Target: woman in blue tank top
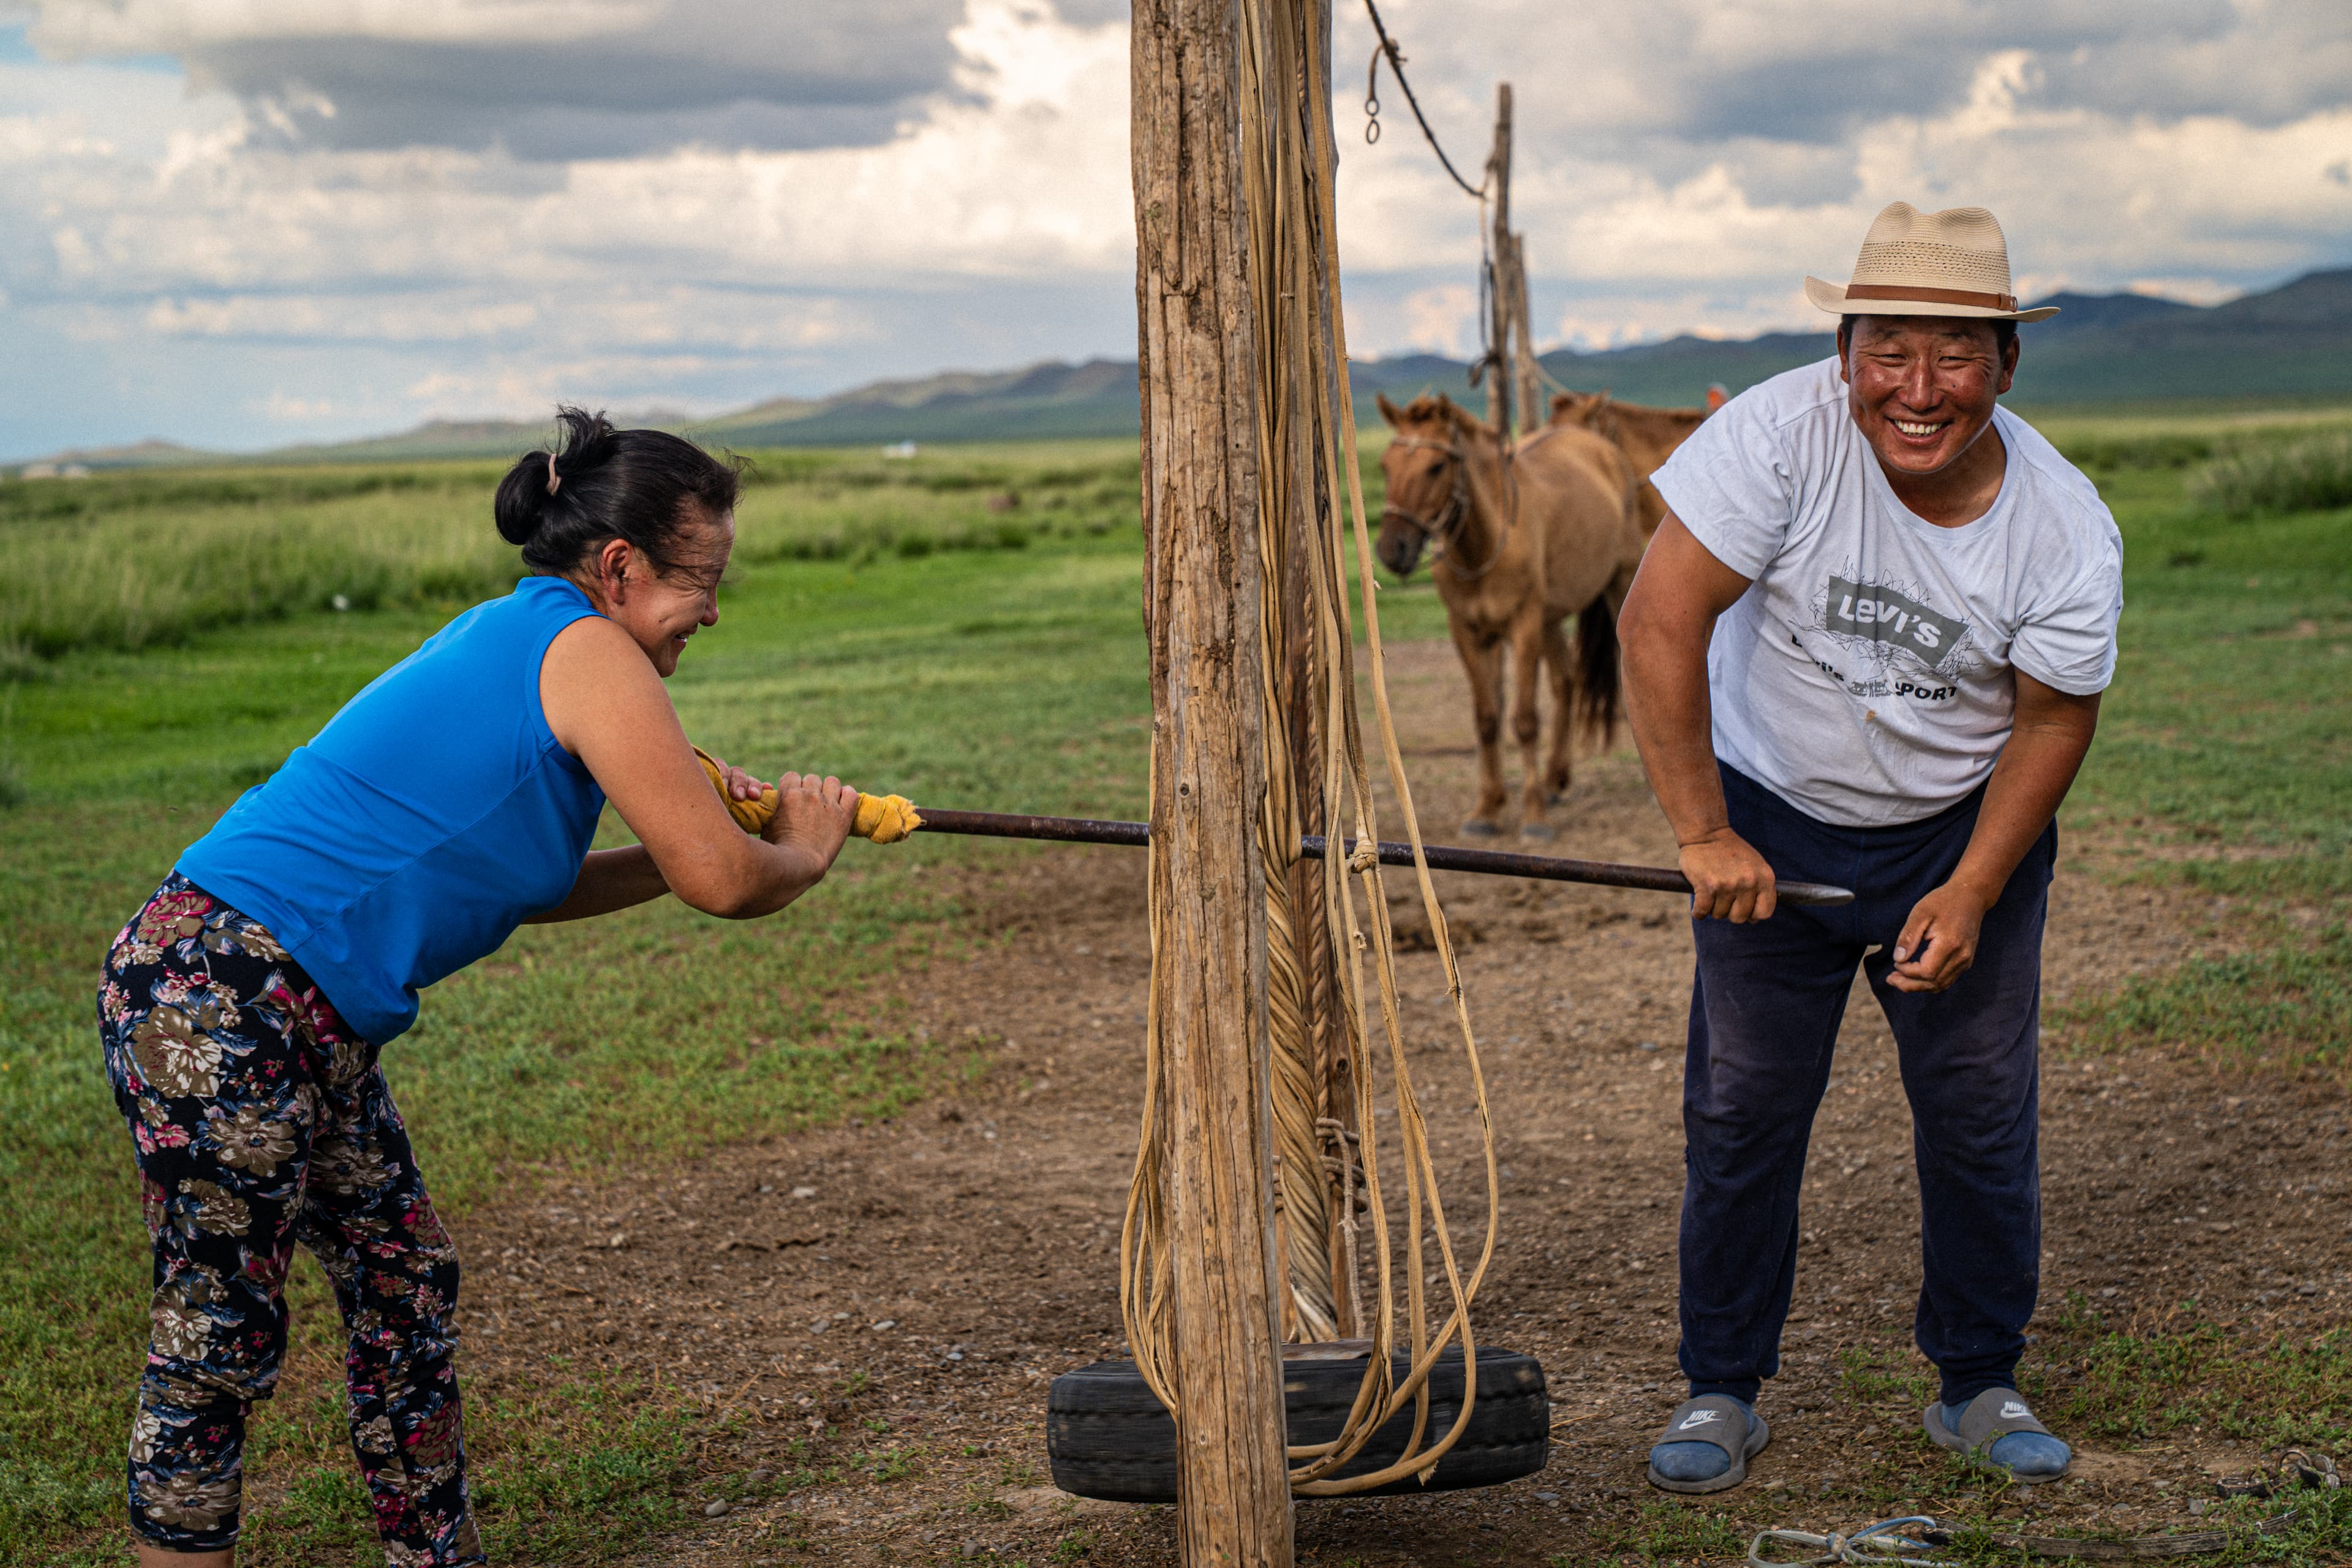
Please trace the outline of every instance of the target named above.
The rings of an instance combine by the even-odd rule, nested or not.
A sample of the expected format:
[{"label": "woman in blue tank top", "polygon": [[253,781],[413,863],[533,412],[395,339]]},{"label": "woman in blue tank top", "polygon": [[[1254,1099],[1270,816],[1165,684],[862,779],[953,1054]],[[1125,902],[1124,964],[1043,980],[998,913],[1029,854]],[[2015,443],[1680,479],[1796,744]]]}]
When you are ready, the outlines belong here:
[{"label": "woman in blue tank top", "polygon": [[[245,1415],[272,1390],[285,1341],[284,1280],[298,1239],[321,1260],[348,1326],[352,1432],[389,1560],[405,1566],[485,1562],[468,1508],[454,1354],[458,1268],[377,1064],[378,1048],[415,1023],[420,990],[497,950],[520,923],[587,918],[672,894],[700,910],[736,919],[773,913],[823,879],[850,831],[857,794],[834,778],[784,774],[777,816],[760,837],[738,830],[688,742],[663,686],[693,634],[717,621],[716,588],[732,546],[737,470],[663,431],[625,430],[567,407],[560,449],[524,457],[498,487],[496,524],[531,572],[511,595],[468,610],[362,690],[271,778],[234,804],[113,942],[98,1004],[107,1068],[135,1145],[154,1258],[151,1345],[130,1445],[128,1500],[140,1562],[197,1568],[230,1563],[238,1526]],[[641,841],[626,849],[589,849],[607,800]],[[737,799],[760,794],[758,782],[729,770]]]}]

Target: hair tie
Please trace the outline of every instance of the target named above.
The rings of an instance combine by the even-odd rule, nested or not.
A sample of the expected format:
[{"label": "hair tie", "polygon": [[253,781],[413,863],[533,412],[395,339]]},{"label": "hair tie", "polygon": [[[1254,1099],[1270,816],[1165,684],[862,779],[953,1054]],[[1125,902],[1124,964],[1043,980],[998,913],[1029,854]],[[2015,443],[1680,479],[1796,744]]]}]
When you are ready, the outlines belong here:
[{"label": "hair tie", "polygon": [[556,453],[551,452],[547,455],[548,469],[547,493],[551,496],[557,493],[561,480],[556,469]]}]

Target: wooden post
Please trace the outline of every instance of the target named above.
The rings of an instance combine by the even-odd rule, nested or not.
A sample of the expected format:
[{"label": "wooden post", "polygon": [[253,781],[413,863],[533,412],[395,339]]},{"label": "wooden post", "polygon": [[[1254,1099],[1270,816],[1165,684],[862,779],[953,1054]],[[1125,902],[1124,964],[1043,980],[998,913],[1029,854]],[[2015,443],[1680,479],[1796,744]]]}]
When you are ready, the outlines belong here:
[{"label": "wooden post", "polygon": [[1516,371],[1511,353],[1512,293],[1509,284],[1513,258],[1513,240],[1509,226],[1509,193],[1512,129],[1512,89],[1509,82],[1498,83],[1496,121],[1487,170],[1487,182],[1494,194],[1490,246],[1492,273],[1489,279],[1489,343],[1496,359],[1484,368],[1489,377],[1487,418],[1507,444],[1512,429],[1512,386]]},{"label": "wooden post", "polygon": [[1495,194],[1490,242],[1493,268],[1489,332],[1496,361],[1487,370],[1495,378],[1489,388],[1488,417],[1499,431],[1509,434],[1515,394],[1522,430],[1532,430],[1544,422],[1532,343],[1528,297],[1524,237],[1510,228],[1509,194],[1513,132],[1513,92],[1509,82],[1498,83],[1495,140],[1488,164],[1489,182]]},{"label": "wooden post", "polygon": [[1545,399],[1541,396],[1538,372],[1532,343],[1524,233],[1512,236],[1511,253],[1511,295],[1515,329],[1515,343],[1512,362],[1517,380],[1523,431],[1533,431],[1546,422]]},{"label": "wooden post", "polygon": [[1290,1568],[1292,1542],[1271,1205],[1272,1148],[1265,1044],[1264,871],[1255,830],[1265,784],[1255,325],[1248,285],[1238,149],[1238,0],[1137,0],[1132,15],[1131,125],[1142,411],[1142,510],[1148,542],[1146,620],[1151,651],[1155,733],[1151,833],[1155,1005],[1161,1021],[1169,1153],[1165,1171],[1174,1375],[1179,1402],[1179,1546],[1186,1568]]}]

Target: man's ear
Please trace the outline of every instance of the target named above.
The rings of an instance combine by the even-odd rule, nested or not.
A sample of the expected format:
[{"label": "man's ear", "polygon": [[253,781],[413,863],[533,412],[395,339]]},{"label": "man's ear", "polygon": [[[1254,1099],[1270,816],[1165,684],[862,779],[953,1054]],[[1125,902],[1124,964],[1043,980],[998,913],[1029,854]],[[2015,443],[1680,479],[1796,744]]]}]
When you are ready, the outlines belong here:
[{"label": "man's ear", "polygon": [[1996,395],[2006,395],[2011,389],[2021,357],[2021,339],[2013,335],[2002,355],[2002,366]]}]

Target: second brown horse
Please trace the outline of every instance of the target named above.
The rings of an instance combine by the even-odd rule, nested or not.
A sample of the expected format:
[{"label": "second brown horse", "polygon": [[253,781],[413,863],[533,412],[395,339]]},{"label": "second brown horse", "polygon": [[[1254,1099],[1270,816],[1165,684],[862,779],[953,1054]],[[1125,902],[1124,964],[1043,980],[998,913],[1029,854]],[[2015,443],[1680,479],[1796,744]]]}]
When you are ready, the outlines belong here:
[{"label": "second brown horse", "polygon": [[[1443,396],[1423,396],[1401,409],[1382,396],[1378,405],[1395,434],[1381,459],[1387,487],[1377,553],[1391,572],[1408,576],[1433,539],[1440,547],[1430,569],[1471,685],[1479,763],[1479,796],[1465,833],[1493,836],[1507,801],[1500,749],[1507,653],[1513,731],[1524,761],[1520,833],[1535,839],[1553,837],[1545,814],[1570,788],[1573,732],[1580,727],[1607,741],[1613,733],[1620,693],[1615,621],[1644,546],[1636,504],[1641,479],[1613,442],[1567,422],[1550,425],[1515,442],[1507,467],[1495,429]],[[1548,684],[1553,694],[1554,721],[1549,753],[1540,757],[1538,692]],[[1572,650],[1564,626],[1570,616],[1578,622]]]},{"label": "second brown horse", "polygon": [[1645,538],[1655,531],[1666,510],[1664,500],[1648,479],[1706,417],[1722,406],[1727,395],[1720,384],[1709,388],[1705,407],[1657,407],[1617,402],[1610,393],[1563,392],[1550,399],[1549,424],[1580,426],[1610,438],[1623,450],[1642,479],[1637,504]]}]

